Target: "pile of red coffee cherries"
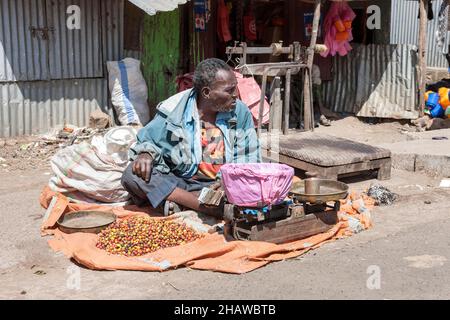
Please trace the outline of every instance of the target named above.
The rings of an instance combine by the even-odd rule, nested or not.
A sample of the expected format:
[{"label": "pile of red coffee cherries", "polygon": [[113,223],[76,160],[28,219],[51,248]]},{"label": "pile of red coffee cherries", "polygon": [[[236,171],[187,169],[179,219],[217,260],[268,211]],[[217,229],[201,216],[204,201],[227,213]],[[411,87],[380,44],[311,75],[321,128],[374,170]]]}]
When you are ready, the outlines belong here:
[{"label": "pile of red coffee cherries", "polygon": [[185,225],[182,225],[171,221],[154,219],[138,216],[140,217],[132,217],[117,221],[101,231],[96,247],[105,250],[111,254],[129,256],[141,256],[161,249],[180,245],[188,243],[203,237],[203,236]]}]

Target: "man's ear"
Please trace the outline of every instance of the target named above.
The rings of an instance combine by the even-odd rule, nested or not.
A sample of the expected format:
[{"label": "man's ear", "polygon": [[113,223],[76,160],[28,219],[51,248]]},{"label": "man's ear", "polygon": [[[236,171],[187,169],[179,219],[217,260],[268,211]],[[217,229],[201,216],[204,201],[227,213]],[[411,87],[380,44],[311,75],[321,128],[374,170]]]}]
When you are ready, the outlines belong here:
[{"label": "man's ear", "polygon": [[210,91],[211,91],[209,87],[204,87],[201,89],[201,93],[203,97],[203,98],[208,99],[209,99]]}]

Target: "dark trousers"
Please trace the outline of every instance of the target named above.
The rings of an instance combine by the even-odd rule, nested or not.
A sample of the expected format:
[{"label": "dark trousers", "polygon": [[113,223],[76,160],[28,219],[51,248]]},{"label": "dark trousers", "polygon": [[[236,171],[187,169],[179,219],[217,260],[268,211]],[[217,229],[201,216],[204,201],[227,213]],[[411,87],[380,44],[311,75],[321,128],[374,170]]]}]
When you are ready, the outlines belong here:
[{"label": "dark trousers", "polygon": [[205,187],[207,187],[214,183],[214,180],[198,180],[182,178],[177,176],[172,173],[164,174],[156,170],[152,170],[150,180],[148,183],[138,176],[133,174],[132,169],[132,162],[126,169],[123,174],[121,182],[123,186],[129,193],[134,203],[139,206],[144,206],[150,203],[154,209],[155,208],[162,204],[171,193],[177,188],[185,190],[189,192],[202,190]]}]

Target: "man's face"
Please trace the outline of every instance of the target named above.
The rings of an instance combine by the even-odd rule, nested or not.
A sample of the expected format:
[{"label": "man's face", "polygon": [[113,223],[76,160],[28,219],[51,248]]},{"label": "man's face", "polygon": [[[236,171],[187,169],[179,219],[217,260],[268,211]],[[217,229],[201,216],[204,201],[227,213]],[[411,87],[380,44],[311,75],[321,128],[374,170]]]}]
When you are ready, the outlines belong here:
[{"label": "man's face", "polygon": [[232,71],[223,70],[219,70],[219,72],[217,73],[215,81],[210,85],[209,97],[209,101],[214,111],[219,112],[229,112],[235,109],[238,96],[237,84],[237,79]]}]

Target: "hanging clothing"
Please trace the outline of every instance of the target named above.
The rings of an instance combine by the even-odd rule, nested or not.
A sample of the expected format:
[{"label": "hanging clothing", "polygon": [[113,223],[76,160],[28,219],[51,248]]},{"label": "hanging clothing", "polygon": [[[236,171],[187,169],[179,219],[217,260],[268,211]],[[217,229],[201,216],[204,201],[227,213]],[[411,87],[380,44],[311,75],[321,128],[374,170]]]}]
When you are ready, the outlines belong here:
[{"label": "hanging clothing", "polygon": [[217,30],[220,42],[227,42],[233,39],[232,38],[230,31],[230,23],[228,7],[226,5],[224,0],[219,0],[218,3],[218,9]]},{"label": "hanging clothing", "polygon": [[205,32],[206,30],[206,19],[207,7],[206,0],[197,0],[194,2],[194,6],[195,26],[195,31],[198,32]]},{"label": "hanging clothing", "polygon": [[337,52],[341,56],[347,55],[352,49],[349,43],[353,40],[352,29],[352,23],[356,16],[356,15],[347,2],[344,1],[340,2],[333,2],[331,5],[324,22],[325,44],[328,49],[320,54],[324,57],[330,55],[335,56]]},{"label": "hanging clothing", "polygon": [[244,27],[244,31],[245,37],[247,42],[255,41],[257,40],[256,19],[253,12],[253,6],[252,2],[250,2],[248,8],[247,6],[247,11],[243,18]]},{"label": "hanging clothing", "polygon": [[441,5],[438,16],[438,27],[436,31],[436,40],[438,47],[443,48],[448,32],[448,13],[449,15],[448,2],[444,0]]}]

